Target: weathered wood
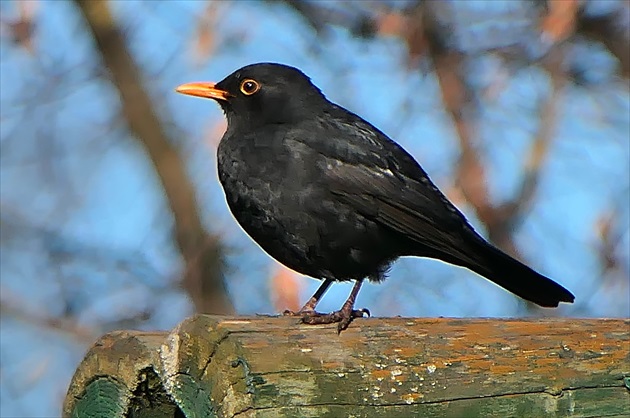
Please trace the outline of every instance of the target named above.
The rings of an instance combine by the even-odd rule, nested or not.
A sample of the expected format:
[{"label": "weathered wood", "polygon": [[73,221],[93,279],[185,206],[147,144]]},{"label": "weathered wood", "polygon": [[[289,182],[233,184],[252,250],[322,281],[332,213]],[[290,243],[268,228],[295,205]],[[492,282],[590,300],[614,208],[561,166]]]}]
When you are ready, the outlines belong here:
[{"label": "weathered wood", "polygon": [[[155,333],[124,331],[116,331],[101,337],[90,350],[75,373],[64,403],[64,416],[81,417],[128,417],[128,411],[138,411],[133,417],[173,417],[177,407],[167,395],[160,399],[160,391],[165,395],[155,367],[159,364],[159,355],[166,333]],[[150,399],[154,393],[156,399]]]},{"label": "weathered wood", "polygon": [[[195,316],[183,322],[171,333],[114,333],[102,338],[88,354],[75,374],[64,405],[64,416],[82,416],[291,417],[406,417],[481,416],[485,417],[568,416],[575,417],[630,416],[630,321],[599,319],[532,319],[528,320],[377,318],[355,321],[349,329],[337,336],[335,326],[306,326],[297,324],[296,318]],[[87,413],[94,410],[99,393],[106,391],[114,406],[104,415]]]}]

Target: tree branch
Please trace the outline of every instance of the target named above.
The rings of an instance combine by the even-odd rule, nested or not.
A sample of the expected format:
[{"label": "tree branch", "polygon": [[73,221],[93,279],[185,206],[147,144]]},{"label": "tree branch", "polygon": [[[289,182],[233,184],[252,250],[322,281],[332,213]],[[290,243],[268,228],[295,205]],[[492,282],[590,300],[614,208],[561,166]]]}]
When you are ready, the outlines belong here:
[{"label": "tree branch", "polygon": [[175,220],[175,238],[186,264],[186,268],[182,285],[188,292],[198,312],[213,313],[226,313],[234,311],[227,296],[223,279],[222,248],[216,236],[211,236],[205,231],[198,213],[194,189],[187,175],[183,162],[168,136],[143,85],[140,71],[128,50],[124,37],[114,20],[107,0],[74,0],[92,33],[96,46],[105,66],[109,70],[114,85],[118,91],[121,100],[122,112],[130,130],[145,148],[160,179]]}]

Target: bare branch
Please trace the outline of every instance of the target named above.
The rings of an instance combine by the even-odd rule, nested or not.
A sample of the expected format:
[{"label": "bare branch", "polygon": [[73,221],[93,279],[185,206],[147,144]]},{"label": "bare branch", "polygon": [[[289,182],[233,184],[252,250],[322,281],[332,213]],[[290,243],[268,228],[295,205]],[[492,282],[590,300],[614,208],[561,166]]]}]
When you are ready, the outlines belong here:
[{"label": "bare branch", "polygon": [[91,328],[80,325],[74,318],[67,317],[53,316],[32,312],[25,308],[25,304],[20,302],[19,298],[12,294],[9,296],[9,289],[3,288],[1,292],[3,296],[0,300],[0,314],[44,328],[63,332],[86,344],[93,342],[96,337],[100,334],[101,330]]},{"label": "bare branch", "polygon": [[[614,14],[593,17],[581,16],[577,24],[577,33],[604,44],[608,49],[619,61],[621,75],[627,79],[630,75],[630,30],[627,16],[625,19]],[[626,14],[630,13],[630,4],[627,2],[622,5],[620,14]]]},{"label": "bare branch", "polygon": [[505,203],[499,208],[505,221],[512,228],[532,206],[539,182],[541,170],[549,150],[550,145],[553,139],[557,122],[557,116],[560,110],[562,91],[566,81],[566,74],[562,67],[563,51],[562,46],[558,46],[543,61],[543,66],[547,70],[551,80],[551,90],[549,96],[541,107],[539,118],[540,123],[538,132],[530,148],[528,156],[526,157],[523,178],[517,194],[511,201]]},{"label": "bare branch", "polygon": [[217,237],[209,235],[204,229],[198,212],[194,189],[186,173],[184,164],[166,131],[143,85],[141,73],[128,50],[124,37],[115,22],[107,0],[74,0],[91,31],[104,64],[111,74],[113,83],[120,94],[123,115],[131,131],[145,148],[153,163],[162,184],[175,220],[175,238],[187,266],[182,285],[188,292],[198,312],[211,313],[225,313],[232,312],[233,308],[227,296],[223,279],[222,256],[222,248]]}]

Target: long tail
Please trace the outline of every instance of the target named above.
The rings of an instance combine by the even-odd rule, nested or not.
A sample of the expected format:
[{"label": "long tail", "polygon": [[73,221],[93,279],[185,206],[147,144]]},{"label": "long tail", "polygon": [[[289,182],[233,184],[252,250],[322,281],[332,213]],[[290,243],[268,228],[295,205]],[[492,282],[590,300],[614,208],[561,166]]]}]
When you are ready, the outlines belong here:
[{"label": "long tail", "polygon": [[455,263],[471,270],[524,299],[544,307],[557,307],[560,302],[572,303],[575,298],[573,294],[561,285],[542,275],[483,240],[479,238],[470,240],[468,247],[459,249],[465,255],[465,261],[459,260]]}]

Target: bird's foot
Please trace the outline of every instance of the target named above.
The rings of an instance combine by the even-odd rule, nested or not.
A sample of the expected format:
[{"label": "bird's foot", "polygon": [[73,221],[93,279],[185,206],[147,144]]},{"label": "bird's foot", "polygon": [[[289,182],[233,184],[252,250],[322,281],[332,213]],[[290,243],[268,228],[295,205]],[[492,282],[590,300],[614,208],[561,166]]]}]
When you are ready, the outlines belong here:
[{"label": "bird's foot", "polygon": [[324,324],[338,323],[337,329],[339,334],[340,333],[345,330],[355,318],[362,318],[366,316],[369,317],[371,313],[366,308],[355,310],[350,307],[346,309],[344,305],[343,309],[326,314],[313,311],[301,313],[302,322],[309,325]]},{"label": "bird's foot", "polygon": [[345,330],[355,318],[369,317],[370,313],[368,309],[363,308],[358,310],[353,309],[356,297],[362,284],[362,280],[357,280],[354,285],[352,290],[348,298],[340,310],[326,314],[320,313],[315,311],[315,307],[322,295],[332,282],[332,280],[327,278],[310,300],[297,312],[286,310],[283,313],[284,316],[289,316],[300,317],[302,323],[311,325],[320,324],[325,324],[338,323],[338,334]]},{"label": "bird's foot", "polygon": [[285,316],[298,317],[302,317],[310,315],[317,314],[318,313],[313,310],[304,310],[302,309],[298,311],[293,311],[288,309],[284,311],[282,315]]}]

